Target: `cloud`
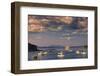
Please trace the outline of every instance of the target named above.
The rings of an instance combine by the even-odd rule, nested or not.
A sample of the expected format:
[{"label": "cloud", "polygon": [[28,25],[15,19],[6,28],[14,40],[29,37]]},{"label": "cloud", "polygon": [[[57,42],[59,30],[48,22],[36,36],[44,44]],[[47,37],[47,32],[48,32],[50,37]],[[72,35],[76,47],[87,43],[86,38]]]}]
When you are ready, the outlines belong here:
[{"label": "cloud", "polygon": [[79,28],[83,30],[84,31],[86,31],[88,26],[88,18],[86,17],[81,17],[83,18],[78,18],[78,24]]},{"label": "cloud", "polygon": [[51,26],[53,27],[48,27],[48,30],[53,31],[58,31],[62,30],[62,27],[60,26],[55,26],[57,27]]},{"label": "cloud", "polygon": [[43,26],[41,21],[32,17],[29,16],[28,21],[28,31],[33,32],[41,32],[45,31],[45,27]]},{"label": "cloud", "polygon": [[60,20],[65,23],[70,25],[73,21],[73,17],[67,16],[63,16],[65,17],[60,17]]}]

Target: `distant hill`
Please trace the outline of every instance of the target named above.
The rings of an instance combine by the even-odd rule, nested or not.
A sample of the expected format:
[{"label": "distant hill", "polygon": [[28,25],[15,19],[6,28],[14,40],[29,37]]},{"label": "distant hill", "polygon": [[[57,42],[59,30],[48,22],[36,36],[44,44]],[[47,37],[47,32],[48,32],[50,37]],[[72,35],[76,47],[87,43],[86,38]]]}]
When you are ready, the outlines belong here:
[{"label": "distant hill", "polygon": [[75,48],[73,47],[77,48],[75,47],[79,48],[82,47],[81,48],[85,47],[83,48],[88,48],[88,46],[86,45],[82,45],[84,46],[80,45],[82,46],[72,46],[69,48]]},{"label": "distant hill", "polygon": [[[39,48],[64,48],[66,46],[58,45],[52,45],[48,46],[42,46]],[[78,47],[76,48],[80,47],[78,48],[83,47],[87,48],[89,46],[86,45],[82,45],[84,46],[68,46],[71,48]]]},{"label": "distant hill", "polygon": [[48,46],[42,46],[39,48],[64,48],[64,46],[58,45],[52,45]]},{"label": "distant hill", "polygon": [[34,45],[30,43],[28,43],[28,51],[38,51],[37,46],[38,45]]},{"label": "distant hill", "polygon": [[64,46],[58,45],[52,45],[47,47],[56,48],[64,48]]}]

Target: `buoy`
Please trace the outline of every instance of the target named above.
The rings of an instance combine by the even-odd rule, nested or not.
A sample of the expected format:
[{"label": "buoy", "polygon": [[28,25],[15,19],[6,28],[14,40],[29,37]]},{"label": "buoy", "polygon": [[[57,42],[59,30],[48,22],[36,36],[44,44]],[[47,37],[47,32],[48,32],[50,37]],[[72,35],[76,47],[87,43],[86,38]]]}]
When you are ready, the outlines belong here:
[{"label": "buoy", "polygon": [[47,55],[49,53],[45,51],[45,52],[42,53],[45,55]]}]

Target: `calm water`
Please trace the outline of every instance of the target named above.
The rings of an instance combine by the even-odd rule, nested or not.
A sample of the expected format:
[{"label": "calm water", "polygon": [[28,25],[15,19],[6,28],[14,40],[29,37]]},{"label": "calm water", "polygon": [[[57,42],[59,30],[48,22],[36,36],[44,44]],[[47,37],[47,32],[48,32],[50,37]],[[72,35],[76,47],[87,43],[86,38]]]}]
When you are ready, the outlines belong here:
[{"label": "calm water", "polygon": [[82,46],[75,46],[77,47],[73,46],[75,47],[70,47],[70,49],[66,50],[65,51],[64,47],[39,47],[38,49],[42,50],[43,51],[38,51],[32,52],[32,51],[28,53],[28,60],[48,60],[61,59],[74,59],[83,58],[87,58],[88,56],[87,48]]}]

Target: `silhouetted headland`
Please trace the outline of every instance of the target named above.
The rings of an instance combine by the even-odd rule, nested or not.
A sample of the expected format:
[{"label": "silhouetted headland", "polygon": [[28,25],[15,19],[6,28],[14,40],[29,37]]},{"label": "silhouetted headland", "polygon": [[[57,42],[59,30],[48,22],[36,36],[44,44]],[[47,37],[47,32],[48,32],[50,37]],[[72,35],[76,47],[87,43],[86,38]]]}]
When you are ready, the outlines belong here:
[{"label": "silhouetted headland", "polygon": [[38,49],[37,45],[36,45],[29,43],[28,44],[28,51],[42,51]]}]

